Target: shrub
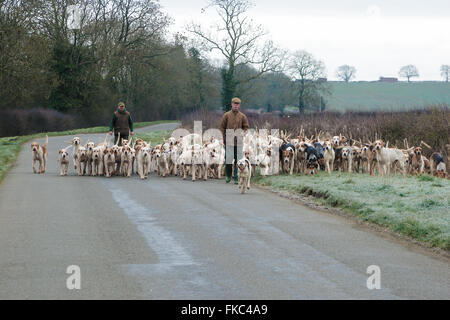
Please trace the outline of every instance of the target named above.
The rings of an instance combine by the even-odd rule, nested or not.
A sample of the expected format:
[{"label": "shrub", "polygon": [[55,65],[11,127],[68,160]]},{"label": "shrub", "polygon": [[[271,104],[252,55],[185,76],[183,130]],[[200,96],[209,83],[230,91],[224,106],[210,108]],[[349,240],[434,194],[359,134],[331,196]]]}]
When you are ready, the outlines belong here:
[{"label": "shrub", "polygon": [[14,110],[7,110],[3,111],[3,115],[0,119],[0,136],[13,136],[24,135],[42,132],[59,131],[73,129],[84,125],[73,116],[65,114],[54,110],[49,109],[35,108],[37,109],[23,110],[16,109]]}]

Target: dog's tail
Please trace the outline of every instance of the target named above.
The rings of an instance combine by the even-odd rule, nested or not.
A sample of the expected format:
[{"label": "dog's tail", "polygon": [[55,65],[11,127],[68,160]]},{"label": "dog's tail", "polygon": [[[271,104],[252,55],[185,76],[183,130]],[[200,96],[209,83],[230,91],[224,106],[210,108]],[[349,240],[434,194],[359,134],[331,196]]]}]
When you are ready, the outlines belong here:
[{"label": "dog's tail", "polygon": [[[103,145],[106,146],[107,146],[107,143],[108,133],[106,133],[105,138],[103,142]],[[100,141],[99,145],[101,143]]]},{"label": "dog's tail", "polygon": [[119,145],[118,144],[120,140],[120,131],[118,134],[118,138],[115,144],[115,145]]},{"label": "dog's tail", "polygon": [[421,141],[421,145],[422,144],[427,147],[427,148],[432,149],[432,147],[428,145],[428,144],[423,141]]},{"label": "dog's tail", "polygon": [[46,141],[43,146],[43,147],[47,147],[48,143],[48,135],[46,135]]}]

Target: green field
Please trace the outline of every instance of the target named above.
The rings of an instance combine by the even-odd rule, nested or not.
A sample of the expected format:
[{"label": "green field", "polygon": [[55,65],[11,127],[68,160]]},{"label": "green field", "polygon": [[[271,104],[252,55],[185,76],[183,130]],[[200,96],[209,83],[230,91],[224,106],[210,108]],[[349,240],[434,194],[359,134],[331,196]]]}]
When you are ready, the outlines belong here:
[{"label": "green field", "polygon": [[409,83],[405,82],[390,83],[378,82],[349,82],[351,83],[328,81],[331,90],[331,94],[327,99],[327,110],[334,111],[402,111],[426,107],[430,105],[436,105],[445,104],[450,106],[450,83],[440,82],[413,82]]}]

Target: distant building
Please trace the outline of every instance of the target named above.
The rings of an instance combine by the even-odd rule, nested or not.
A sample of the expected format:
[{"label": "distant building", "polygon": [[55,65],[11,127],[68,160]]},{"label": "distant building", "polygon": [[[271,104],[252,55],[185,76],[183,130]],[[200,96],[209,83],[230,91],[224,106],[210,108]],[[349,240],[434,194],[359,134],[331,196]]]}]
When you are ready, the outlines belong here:
[{"label": "distant building", "polygon": [[391,83],[398,82],[398,78],[392,77],[380,77],[379,80],[379,82],[387,82]]},{"label": "distant building", "polygon": [[317,81],[322,82],[327,82],[327,78],[325,77],[326,78],[322,77],[321,77],[317,79],[319,80]]}]

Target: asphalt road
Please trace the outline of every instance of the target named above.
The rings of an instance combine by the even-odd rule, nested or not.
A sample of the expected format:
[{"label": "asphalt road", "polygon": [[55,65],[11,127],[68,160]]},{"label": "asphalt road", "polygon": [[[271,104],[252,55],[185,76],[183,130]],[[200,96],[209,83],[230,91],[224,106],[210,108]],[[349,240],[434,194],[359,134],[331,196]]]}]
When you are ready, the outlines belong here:
[{"label": "asphalt road", "polygon": [[[69,176],[60,178],[56,160],[57,151],[70,136],[49,138],[49,163],[45,175],[32,174],[30,147],[25,145],[16,164],[0,186],[0,299],[294,299],[450,299],[450,269],[448,260],[369,231],[344,218],[308,208],[263,190],[254,189],[242,196],[236,186],[220,181],[184,181],[176,177],[161,178],[152,173],[148,180],[142,181],[135,176],[131,178],[77,177],[71,164]],[[72,265],[79,266],[81,274],[81,290],[68,290],[66,269]],[[378,265],[381,271],[381,289],[369,290],[366,285],[369,265]],[[144,129],[149,130],[174,128],[172,123]],[[96,142],[105,135],[88,135]],[[87,135],[80,135],[85,142]]]}]

